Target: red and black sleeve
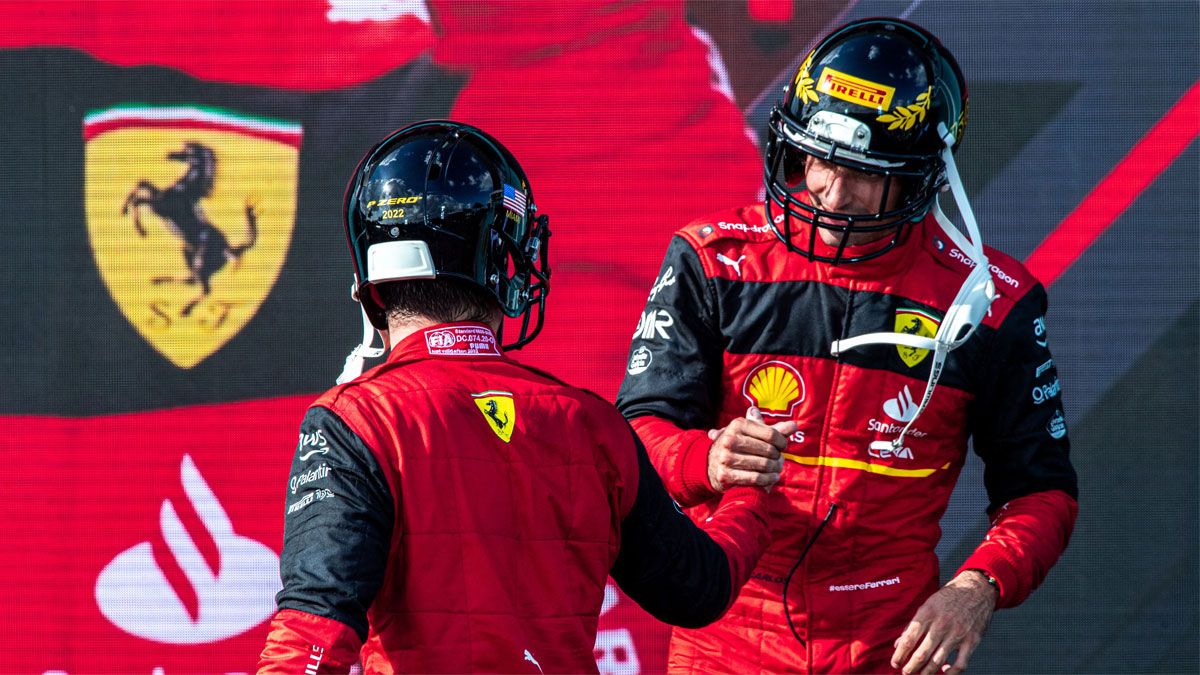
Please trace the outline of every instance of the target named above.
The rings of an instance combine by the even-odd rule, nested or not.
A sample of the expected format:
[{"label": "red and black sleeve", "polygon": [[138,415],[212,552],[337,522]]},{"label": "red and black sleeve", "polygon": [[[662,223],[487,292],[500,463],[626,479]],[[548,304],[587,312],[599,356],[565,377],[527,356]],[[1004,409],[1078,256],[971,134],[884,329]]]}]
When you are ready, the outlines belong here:
[{"label": "red and black sleeve", "polygon": [[970,411],[974,448],[985,464],[984,482],[989,496],[992,525],[985,540],[967,560],[961,569],[981,569],[995,579],[1000,590],[999,607],[1010,607],[1021,603],[1042,581],[1067,546],[1077,513],[1077,478],[1069,457],[1070,447],[1058,373],[1049,349],[1045,317],[1047,302],[1044,289],[1039,284],[1016,303],[994,334],[987,358],[982,359],[981,383]]},{"label": "red and black sleeve", "polygon": [[691,628],[701,627],[714,621],[724,613],[748,578],[770,541],[764,504],[765,492],[757,488],[736,488],[725,493],[717,510],[702,529],[684,514],[668,495],[640,442],[634,436],[638,457],[638,488],[634,505],[622,522],[620,552],[611,572],[613,578],[626,594],[656,618],[668,624]]},{"label": "red and black sleeve", "polygon": [[690,243],[678,235],[671,242],[631,345],[629,366],[615,402],[639,434],[670,495],[686,508],[716,497],[707,477],[707,456],[711,442],[706,431],[715,425],[720,401],[720,373],[725,342],[718,328],[715,291]]},{"label": "red and black sleeve", "polygon": [[310,408],[303,422],[287,490],[284,543],[281,558],[282,589],[277,596],[278,608],[259,666],[260,672],[302,672],[311,664],[317,664],[322,672],[343,672],[357,662],[359,648],[368,634],[367,612],[384,579],[394,524],[394,500],[384,474],[369,447],[342,419],[324,407]]}]

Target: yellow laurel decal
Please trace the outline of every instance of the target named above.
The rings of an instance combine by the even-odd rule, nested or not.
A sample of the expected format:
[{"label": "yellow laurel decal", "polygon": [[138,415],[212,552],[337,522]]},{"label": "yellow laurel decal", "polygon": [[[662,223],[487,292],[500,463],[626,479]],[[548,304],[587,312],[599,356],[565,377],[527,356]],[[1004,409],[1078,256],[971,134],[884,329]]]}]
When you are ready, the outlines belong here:
[{"label": "yellow laurel decal", "polygon": [[802,103],[806,101],[814,103],[818,102],[818,97],[813,88],[814,80],[811,78],[809,70],[815,50],[810,52],[798,71],[794,83],[796,90],[796,96],[800,99]]},{"label": "yellow laurel decal", "polygon": [[914,104],[903,106],[898,106],[890,112],[876,118],[878,122],[890,123],[887,130],[909,130],[918,122],[923,122],[930,105],[931,87],[923,93],[918,95]]}]

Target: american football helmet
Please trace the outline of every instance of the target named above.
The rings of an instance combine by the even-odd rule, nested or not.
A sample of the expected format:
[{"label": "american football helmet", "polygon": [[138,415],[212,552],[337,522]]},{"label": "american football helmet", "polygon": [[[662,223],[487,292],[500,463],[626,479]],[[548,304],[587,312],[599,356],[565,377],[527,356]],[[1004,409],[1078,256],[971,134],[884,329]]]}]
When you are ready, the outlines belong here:
[{"label": "american football helmet", "polygon": [[[790,249],[811,259],[837,264],[876,258],[902,241],[906,224],[924,217],[947,178],[941,153],[948,141],[953,152],[966,127],[968,99],[965,81],[952,54],[929,31],[904,20],[885,18],[856,20],[831,32],[807,55],[770,117],[765,158],[765,181],[768,216],[777,235]],[[806,191],[804,167],[809,156],[862,172],[888,177],[879,206],[873,213],[848,213],[823,209]],[[846,251],[851,232],[881,232],[880,242]],[[820,229],[833,234],[837,244],[822,246],[819,242]],[[939,132],[939,124],[950,132],[947,136]]]},{"label": "american football helmet", "polygon": [[[550,275],[548,258],[549,218],[538,213],[527,177],[514,156],[500,142],[478,128],[452,121],[432,120],[411,125],[389,135],[364,156],[347,187],[344,206],[344,224],[355,267],[353,292],[371,326],[382,331],[387,325],[385,313],[371,289],[374,284],[414,279],[453,279],[474,284],[496,298],[501,312],[520,328],[517,336],[503,346],[514,350],[529,343],[542,328]],[[365,338],[363,350],[370,349]]]}]

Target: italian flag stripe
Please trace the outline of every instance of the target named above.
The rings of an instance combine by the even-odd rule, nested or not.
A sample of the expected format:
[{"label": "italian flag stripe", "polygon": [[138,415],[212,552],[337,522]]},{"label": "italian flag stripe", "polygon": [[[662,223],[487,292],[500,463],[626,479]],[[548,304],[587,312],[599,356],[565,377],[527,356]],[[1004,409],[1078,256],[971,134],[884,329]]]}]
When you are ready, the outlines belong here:
[{"label": "italian flag stripe", "polygon": [[124,128],[179,128],[229,131],[271,140],[296,147],[300,146],[303,134],[301,125],[276,119],[240,115],[220,108],[191,106],[156,107],[134,104],[127,104],[89,112],[83,119],[83,136],[86,141],[109,131]]}]

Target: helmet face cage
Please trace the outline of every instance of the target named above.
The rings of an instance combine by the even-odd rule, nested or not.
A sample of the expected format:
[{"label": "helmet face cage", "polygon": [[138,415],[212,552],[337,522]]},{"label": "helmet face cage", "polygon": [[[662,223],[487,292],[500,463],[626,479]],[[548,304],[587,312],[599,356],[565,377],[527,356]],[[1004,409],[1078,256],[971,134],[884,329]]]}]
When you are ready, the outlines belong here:
[{"label": "helmet face cage", "polygon": [[[449,121],[430,121],[404,128],[379,144],[362,160],[347,190],[344,213],[346,230],[355,266],[357,296],[376,328],[386,327],[383,311],[365,289],[373,283],[419,278],[455,278],[483,288],[495,297],[504,316],[520,320],[518,337],[504,348],[516,349],[530,342],[542,328],[545,299],[549,291],[548,216],[537,215],[527,178],[513,156],[499,142],[474,127]],[[423,242],[430,262],[421,273],[372,271],[370,250],[381,243]]]},{"label": "helmet face cage", "polygon": [[[952,56],[931,34],[914,24],[894,19],[865,19],[845,25],[822,40],[807,57],[786,90],[784,101],[773,110],[768,127],[764,174],[768,218],[776,234],[792,252],[833,264],[858,262],[880,256],[902,241],[907,224],[925,216],[946,180],[940,152],[945,146],[936,129],[940,121],[955,133],[955,147],[965,127],[967,97],[962,75]],[[872,213],[842,213],[821,208],[807,191],[803,168],[808,156],[886,179],[880,203]],[[851,233],[890,232],[871,244],[847,253]],[[837,245],[819,248],[818,238],[822,231],[833,234]],[[901,194],[890,210],[887,203],[897,189]]]}]

